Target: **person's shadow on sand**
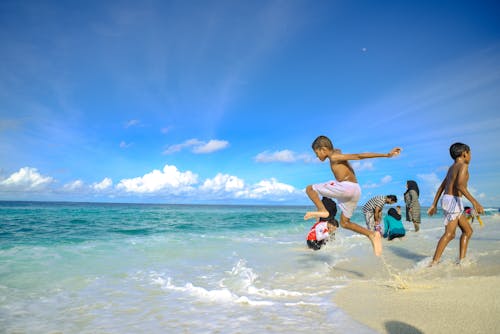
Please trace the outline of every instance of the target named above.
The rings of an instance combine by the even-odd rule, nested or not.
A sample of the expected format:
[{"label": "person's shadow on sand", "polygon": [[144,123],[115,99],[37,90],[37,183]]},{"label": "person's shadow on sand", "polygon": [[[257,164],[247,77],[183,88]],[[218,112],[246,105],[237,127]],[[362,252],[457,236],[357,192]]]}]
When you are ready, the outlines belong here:
[{"label": "person's shadow on sand", "polygon": [[387,333],[392,334],[423,334],[423,332],[417,328],[411,325],[398,321],[387,321],[385,324],[386,330],[387,328]]},{"label": "person's shadow on sand", "polygon": [[331,272],[334,273],[343,273],[357,277],[363,277],[367,276],[363,273],[362,272],[346,268],[343,268],[337,265],[333,266],[331,266],[329,267]]},{"label": "person's shadow on sand", "polygon": [[420,261],[426,258],[427,256],[413,252],[412,252],[407,249],[399,247],[390,247],[390,249],[395,255],[411,260]]}]

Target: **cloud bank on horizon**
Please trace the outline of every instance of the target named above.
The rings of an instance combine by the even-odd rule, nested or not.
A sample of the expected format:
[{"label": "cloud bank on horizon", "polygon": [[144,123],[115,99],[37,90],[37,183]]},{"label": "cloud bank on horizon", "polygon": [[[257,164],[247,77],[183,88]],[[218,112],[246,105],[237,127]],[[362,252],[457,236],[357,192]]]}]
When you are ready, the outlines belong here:
[{"label": "cloud bank on horizon", "polygon": [[222,200],[231,203],[236,200],[246,201],[253,200],[278,203],[286,201],[296,201],[303,197],[303,191],[296,189],[293,186],[278,182],[274,177],[254,184],[246,184],[245,181],[235,176],[219,173],[212,178],[200,182],[198,175],[190,171],[180,171],[174,166],[165,165],[162,170],[156,169],[142,176],[121,180],[115,185],[111,178],[106,177],[98,182],[87,184],[81,180],[75,180],[60,186],[57,180],[49,176],[41,175],[37,168],[25,167],[0,181],[0,194],[30,200],[36,195],[41,200],[59,200],[84,196],[84,198],[111,201],[115,200],[157,202],[160,197],[162,202],[187,203],[217,202]]}]

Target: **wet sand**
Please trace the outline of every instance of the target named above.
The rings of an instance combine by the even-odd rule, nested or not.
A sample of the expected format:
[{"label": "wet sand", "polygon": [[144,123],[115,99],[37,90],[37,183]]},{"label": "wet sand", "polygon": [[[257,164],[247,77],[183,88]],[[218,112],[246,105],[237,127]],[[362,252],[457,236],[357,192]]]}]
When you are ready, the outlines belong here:
[{"label": "wet sand", "polygon": [[414,282],[406,290],[395,289],[391,286],[366,282],[357,282],[340,291],[334,301],[354,319],[372,328],[381,333],[497,333],[500,328],[500,277],[490,277],[478,277],[436,280],[419,285]]},{"label": "wet sand", "polygon": [[408,231],[406,239],[391,242],[384,240],[384,250],[383,257],[379,259],[365,255],[332,268],[332,275],[349,278],[350,283],[336,294],[333,301],[352,318],[382,333],[500,333],[500,225],[497,218],[487,221],[484,229],[475,226],[475,233],[471,241],[467,258],[461,264],[457,264],[459,230],[456,239],[449,244],[443,255],[442,262],[434,267],[427,267],[443,229],[432,227],[418,233]]}]

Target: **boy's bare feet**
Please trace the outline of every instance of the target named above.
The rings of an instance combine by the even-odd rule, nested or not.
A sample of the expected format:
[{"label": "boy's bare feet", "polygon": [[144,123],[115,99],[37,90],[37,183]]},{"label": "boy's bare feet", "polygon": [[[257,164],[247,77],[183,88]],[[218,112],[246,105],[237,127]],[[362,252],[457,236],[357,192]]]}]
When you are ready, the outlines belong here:
[{"label": "boy's bare feet", "polygon": [[434,260],[430,262],[428,266],[428,267],[432,267],[438,264],[440,262],[436,261],[434,261]]},{"label": "boy's bare feet", "polygon": [[376,256],[380,256],[382,253],[382,242],[380,233],[376,232],[372,232],[369,237],[373,247],[374,253]]},{"label": "boy's bare feet", "polygon": [[304,220],[306,220],[314,218],[326,218],[329,216],[329,212],[327,211],[314,211],[310,212],[307,212],[304,217]]}]

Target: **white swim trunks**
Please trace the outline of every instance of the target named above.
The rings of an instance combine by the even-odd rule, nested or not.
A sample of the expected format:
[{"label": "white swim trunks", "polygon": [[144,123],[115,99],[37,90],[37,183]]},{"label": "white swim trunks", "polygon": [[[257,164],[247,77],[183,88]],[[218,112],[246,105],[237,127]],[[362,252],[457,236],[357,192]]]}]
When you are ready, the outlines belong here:
[{"label": "white swim trunks", "polygon": [[351,218],[357,206],[361,193],[361,189],[358,183],[347,181],[337,182],[339,181],[329,181],[329,182],[311,185],[313,189],[320,195],[324,197],[333,198],[337,199],[337,204],[340,208],[344,216],[348,218]]},{"label": "white swim trunks", "polygon": [[444,212],[444,222],[445,226],[450,222],[458,218],[463,213],[464,209],[461,197],[444,194],[441,201],[441,206]]}]

